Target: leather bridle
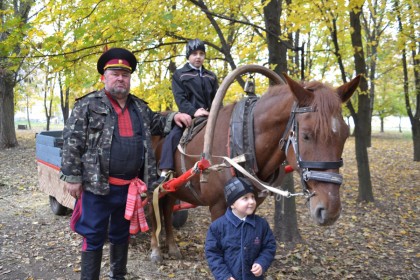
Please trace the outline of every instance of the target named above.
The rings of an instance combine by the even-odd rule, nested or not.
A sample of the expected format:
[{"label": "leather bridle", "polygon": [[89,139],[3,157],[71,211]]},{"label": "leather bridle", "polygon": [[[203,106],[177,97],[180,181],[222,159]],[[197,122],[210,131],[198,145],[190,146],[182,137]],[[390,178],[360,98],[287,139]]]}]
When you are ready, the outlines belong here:
[{"label": "leather bridle", "polygon": [[290,146],[292,146],[295,154],[296,155],[297,165],[300,169],[301,184],[304,192],[310,197],[315,194],[309,191],[307,183],[309,180],[313,180],[323,182],[332,183],[339,186],[343,183],[343,178],[341,174],[332,172],[320,171],[318,170],[338,169],[343,166],[343,160],[329,162],[303,161],[299,153],[299,144],[298,140],[299,134],[299,127],[296,118],[296,114],[312,112],[316,111],[312,106],[304,107],[299,107],[297,103],[295,102],[292,107],[290,117],[282,137],[279,142],[279,145],[283,152],[287,153]]}]

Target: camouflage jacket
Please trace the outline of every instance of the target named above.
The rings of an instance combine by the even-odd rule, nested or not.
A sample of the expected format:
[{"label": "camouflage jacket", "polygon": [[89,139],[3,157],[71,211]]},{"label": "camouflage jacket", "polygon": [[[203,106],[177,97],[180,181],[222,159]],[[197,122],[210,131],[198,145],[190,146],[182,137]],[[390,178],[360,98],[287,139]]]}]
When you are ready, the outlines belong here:
[{"label": "camouflage jacket", "polygon": [[[102,90],[93,92],[77,100],[71,115],[67,121],[63,131],[64,143],[62,153],[62,164],[60,174],[60,179],[67,182],[82,183],[84,189],[99,195],[105,195],[109,193],[109,164],[112,138],[117,116],[113,113],[113,108],[103,88]],[[141,113],[143,121],[143,126],[146,138],[144,142],[145,151],[144,172],[138,176],[148,185],[152,183],[157,177],[156,162],[152,146],[151,139],[151,135],[166,135],[172,129],[172,121],[175,113],[164,116],[151,110],[143,100],[131,95],[133,102]]]}]

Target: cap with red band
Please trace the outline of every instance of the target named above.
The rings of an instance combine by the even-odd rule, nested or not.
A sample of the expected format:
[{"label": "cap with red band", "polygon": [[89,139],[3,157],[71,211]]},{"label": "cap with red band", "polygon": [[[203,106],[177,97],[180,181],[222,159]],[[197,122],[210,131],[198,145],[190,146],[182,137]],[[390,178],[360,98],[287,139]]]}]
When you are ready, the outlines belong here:
[{"label": "cap with red band", "polygon": [[137,64],[137,60],[133,53],[125,49],[121,48],[112,48],[102,54],[97,63],[97,69],[100,74],[104,74],[105,70],[110,69],[116,69],[129,71],[131,74],[135,71]]},{"label": "cap with red band", "polygon": [[105,64],[104,69],[105,70],[109,68],[126,70],[131,72],[132,68],[131,69],[130,65],[127,60],[121,59],[112,59]]}]

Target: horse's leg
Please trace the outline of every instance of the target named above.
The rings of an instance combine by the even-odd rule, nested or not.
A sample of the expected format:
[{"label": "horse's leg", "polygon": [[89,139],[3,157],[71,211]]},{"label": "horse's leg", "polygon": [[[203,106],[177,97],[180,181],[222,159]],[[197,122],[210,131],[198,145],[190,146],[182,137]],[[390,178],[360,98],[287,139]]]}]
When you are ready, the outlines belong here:
[{"label": "horse's leg", "polygon": [[216,204],[209,206],[209,208],[211,215],[211,220],[213,221],[225,214],[227,207],[226,209],[226,204],[223,198],[216,203]]},{"label": "horse's leg", "polygon": [[[163,261],[162,254],[158,244],[158,238],[156,234],[157,223],[155,215],[155,212],[153,208],[153,204],[151,203],[150,202],[149,209],[149,213],[151,224],[151,251],[150,260],[154,263],[159,263]],[[149,199],[149,201],[152,201],[152,197],[150,194]]]},{"label": "horse's leg", "polygon": [[169,195],[165,197],[165,201],[162,208],[163,208],[163,213],[165,228],[166,240],[166,244],[168,247],[168,252],[169,256],[171,256],[177,259],[181,259],[182,255],[175,241],[172,222],[173,224],[173,208],[175,204],[176,200],[177,199]]}]

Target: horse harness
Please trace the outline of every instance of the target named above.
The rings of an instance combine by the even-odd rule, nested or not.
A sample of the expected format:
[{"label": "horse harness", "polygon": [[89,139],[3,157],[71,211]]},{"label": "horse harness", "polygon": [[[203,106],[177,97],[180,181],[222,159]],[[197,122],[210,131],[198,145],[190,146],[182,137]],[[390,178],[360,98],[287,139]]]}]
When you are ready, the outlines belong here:
[{"label": "horse harness", "polygon": [[[311,106],[303,107],[299,107],[296,102],[293,104],[289,119],[282,137],[279,142],[279,146],[286,155],[290,146],[293,147],[297,160],[297,165],[301,170],[300,175],[303,193],[297,193],[293,194],[287,191],[280,190],[269,186],[271,182],[275,181],[279,171],[271,178],[269,183],[262,182],[256,178],[257,166],[256,161],[253,130],[253,114],[255,106],[259,98],[254,96],[249,96],[242,99],[235,105],[230,123],[229,144],[229,157],[222,157],[235,171],[237,176],[245,176],[255,183],[263,191],[264,189],[281,195],[287,197],[302,195],[308,198],[312,197],[316,193],[311,193],[308,188],[307,181],[313,180],[341,185],[343,180],[342,174],[324,171],[316,171],[311,169],[321,170],[338,169],[343,166],[343,160],[328,162],[303,161],[299,153],[299,146],[298,142],[299,132],[299,126],[296,118],[296,114],[315,112],[316,110]],[[206,121],[198,123],[196,128],[190,128],[185,131],[179,146],[181,153],[181,169],[185,173],[185,156],[190,156],[183,152],[184,148],[191,139],[196,134],[206,125]],[[193,194],[196,199],[200,201],[199,196],[189,182],[185,185]],[[244,156],[245,160],[240,163],[231,159]],[[226,163],[220,165],[226,167]]]},{"label": "horse harness", "polygon": [[304,192],[309,198],[315,194],[310,192],[306,183],[310,180],[314,180],[336,184],[339,186],[342,184],[343,178],[341,174],[332,172],[322,171],[315,171],[310,169],[324,170],[333,169],[338,169],[343,166],[343,160],[327,162],[303,161],[299,153],[299,145],[298,141],[299,133],[299,126],[296,118],[296,114],[307,113],[317,111],[312,106],[304,107],[299,107],[297,103],[295,102],[292,107],[291,113],[285,130],[282,137],[279,142],[279,145],[283,152],[287,153],[290,146],[292,146],[297,160],[297,165],[301,170],[300,174],[302,187]]},{"label": "horse harness", "polygon": [[[235,104],[231,117],[229,133],[229,149],[228,153],[231,158],[241,155],[245,155],[245,161],[240,164],[254,176],[255,176],[258,170],[255,153],[253,115],[255,106],[260,97],[254,96],[243,97],[239,102]],[[243,174],[233,169],[232,174],[238,176],[243,176]]]},{"label": "horse harness", "polygon": [[[187,145],[193,138],[196,134],[197,134],[206,126],[207,122],[207,117],[196,117],[198,118],[194,118],[191,127],[185,129],[178,146],[180,151],[181,156],[180,161],[181,159],[181,170],[184,174],[187,171],[185,162],[185,158],[186,154],[181,151],[184,151]],[[203,203],[198,194],[192,186],[191,181],[187,181],[185,185],[186,188],[188,188],[195,198],[198,201],[203,204]]]}]

